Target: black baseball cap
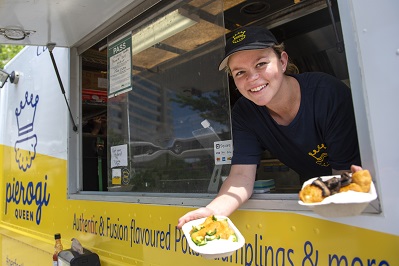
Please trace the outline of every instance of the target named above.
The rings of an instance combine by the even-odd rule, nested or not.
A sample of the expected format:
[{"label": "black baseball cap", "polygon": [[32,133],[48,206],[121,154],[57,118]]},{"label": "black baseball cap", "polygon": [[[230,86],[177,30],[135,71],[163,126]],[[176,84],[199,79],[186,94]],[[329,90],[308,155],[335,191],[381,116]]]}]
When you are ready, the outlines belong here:
[{"label": "black baseball cap", "polygon": [[239,51],[246,50],[262,49],[271,47],[278,43],[274,35],[267,29],[263,27],[255,26],[248,27],[243,27],[239,29],[227,40],[225,50],[225,57],[221,62],[219,66],[219,70],[224,69],[227,65],[228,60],[231,55]]}]

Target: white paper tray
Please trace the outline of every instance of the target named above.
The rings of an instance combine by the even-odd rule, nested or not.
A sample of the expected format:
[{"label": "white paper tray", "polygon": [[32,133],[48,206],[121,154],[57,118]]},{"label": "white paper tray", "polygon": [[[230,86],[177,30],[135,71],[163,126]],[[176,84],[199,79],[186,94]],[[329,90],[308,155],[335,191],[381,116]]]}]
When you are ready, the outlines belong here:
[{"label": "white paper tray", "polygon": [[197,246],[192,240],[190,234],[192,227],[202,224],[206,218],[203,218],[191,221],[183,225],[182,230],[186,237],[189,245],[192,250],[198,253],[202,256],[207,259],[212,259],[224,257],[231,255],[234,252],[239,249],[243,246],[245,242],[244,238],[240,232],[231,221],[228,217],[222,216],[214,216],[218,219],[227,219],[229,225],[234,231],[237,237],[238,242],[234,242],[230,240],[222,240],[224,239],[210,241],[205,245],[201,246]]},{"label": "white paper tray", "polygon": [[[336,217],[355,216],[361,214],[371,201],[375,200],[377,196],[376,190],[373,182],[371,182],[370,190],[369,193],[357,192],[353,191],[341,192],[325,198],[323,201],[316,203],[305,203],[299,199],[298,204],[309,207],[313,211],[321,216],[331,218]],[[334,177],[340,178],[340,175],[335,175],[331,176],[324,176],[320,178],[324,181]],[[311,183],[318,178],[313,178],[308,180],[303,184],[302,188]]]}]

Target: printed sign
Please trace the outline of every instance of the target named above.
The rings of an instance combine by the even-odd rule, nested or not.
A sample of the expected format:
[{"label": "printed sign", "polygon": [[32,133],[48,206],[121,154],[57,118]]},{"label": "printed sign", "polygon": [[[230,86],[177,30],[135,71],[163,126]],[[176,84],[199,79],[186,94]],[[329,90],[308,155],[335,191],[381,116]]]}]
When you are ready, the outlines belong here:
[{"label": "printed sign", "polygon": [[225,141],[220,141],[214,142],[214,151],[215,165],[218,165],[231,164],[231,160],[233,153],[233,147],[232,140],[227,140]]},{"label": "printed sign", "polygon": [[108,47],[108,78],[109,84],[108,97],[110,98],[122,93],[128,91],[132,89],[131,78],[132,62],[131,41],[131,36],[130,31],[128,34],[109,44]]}]

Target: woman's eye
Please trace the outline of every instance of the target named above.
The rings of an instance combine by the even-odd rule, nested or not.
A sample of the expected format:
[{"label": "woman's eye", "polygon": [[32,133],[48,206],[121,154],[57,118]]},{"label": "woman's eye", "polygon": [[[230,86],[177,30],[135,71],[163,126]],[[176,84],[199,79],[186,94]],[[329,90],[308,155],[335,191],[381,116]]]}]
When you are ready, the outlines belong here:
[{"label": "woman's eye", "polygon": [[245,72],[241,71],[239,71],[235,73],[235,76],[239,76],[243,74]]},{"label": "woman's eye", "polygon": [[259,67],[261,67],[267,64],[266,62],[260,62],[256,65],[257,69]]}]

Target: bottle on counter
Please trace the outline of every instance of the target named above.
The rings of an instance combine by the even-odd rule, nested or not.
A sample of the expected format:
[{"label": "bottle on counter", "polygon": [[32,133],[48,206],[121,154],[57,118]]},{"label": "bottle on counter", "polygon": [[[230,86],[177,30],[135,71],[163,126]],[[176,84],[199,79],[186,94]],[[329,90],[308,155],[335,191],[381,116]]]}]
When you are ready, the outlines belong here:
[{"label": "bottle on counter", "polygon": [[63,250],[63,246],[61,242],[61,234],[58,233],[54,235],[55,243],[54,249],[55,248],[53,255],[53,266],[58,266],[58,254]]}]

